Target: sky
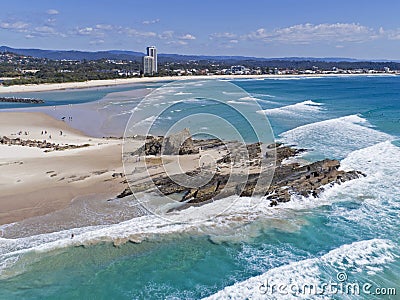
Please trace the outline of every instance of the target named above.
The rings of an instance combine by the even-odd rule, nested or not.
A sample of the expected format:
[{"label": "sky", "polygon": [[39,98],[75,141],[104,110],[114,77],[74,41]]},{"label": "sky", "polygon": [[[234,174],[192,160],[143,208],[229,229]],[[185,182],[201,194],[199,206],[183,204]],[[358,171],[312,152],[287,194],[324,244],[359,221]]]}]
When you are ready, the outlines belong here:
[{"label": "sky", "polygon": [[144,52],[147,45],[155,45],[160,53],[170,53],[204,55],[234,55],[264,57],[344,57],[364,59],[400,59],[400,0],[373,0],[369,1],[353,0],[230,0],[113,0],[81,1],[73,0],[14,0],[0,2],[0,45],[22,48],[30,48],[97,51],[102,50],[128,50]]}]

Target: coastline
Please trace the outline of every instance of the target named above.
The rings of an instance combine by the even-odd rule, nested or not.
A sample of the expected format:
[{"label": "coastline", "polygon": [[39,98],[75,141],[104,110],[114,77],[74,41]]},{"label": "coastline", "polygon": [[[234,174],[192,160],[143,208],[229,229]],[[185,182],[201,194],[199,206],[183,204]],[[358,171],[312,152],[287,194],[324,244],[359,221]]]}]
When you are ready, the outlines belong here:
[{"label": "coastline", "polygon": [[343,77],[376,76],[396,76],[395,74],[379,73],[374,74],[301,74],[293,75],[289,74],[281,75],[218,75],[184,76],[176,76],[154,77],[130,78],[124,79],[94,80],[82,82],[73,82],[48,84],[26,85],[0,86],[0,94],[14,93],[35,92],[51,91],[71,89],[78,89],[113,86],[143,83],[154,83],[167,81],[186,80],[194,80],[217,79],[223,80],[248,79],[273,79],[297,77],[311,78],[326,77]]},{"label": "coastline", "polygon": [[[4,143],[0,144],[0,179],[2,192],[0,196],[1,209],[0,216],[0,224],[5,224],[20,221],[31,217],[43,215],[68,207],[75,197],[93,194],[104,195],[108,197],[115,195],[124,187],[122,176],[113,176],[113,173],[122,173],[122,164],[121,157],[122,141],[118,139],[103,139],[90,137],[71,127],[65,122],[57,120],[43,113],[35,112],[0,112],[0,136],[4,141],[12,140],[15,144]],[[43,144],[43,140],[47,142],[47,146]],[[57,145],[59,149],[52,146]]]}]

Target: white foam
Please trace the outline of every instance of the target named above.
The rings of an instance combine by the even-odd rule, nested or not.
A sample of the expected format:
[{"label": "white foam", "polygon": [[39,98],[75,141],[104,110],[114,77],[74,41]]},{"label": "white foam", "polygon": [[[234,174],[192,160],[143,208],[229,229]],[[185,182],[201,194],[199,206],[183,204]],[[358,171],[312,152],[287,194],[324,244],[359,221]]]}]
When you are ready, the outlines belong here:
[{"label": "white foam", "polygon": [[[260,201],[258,205],[254,207],[254,198],[232,196],[198,207],[192,207],[169,216],[175,218],[176,222],[170,222],[164,219],[151,215],[141,217],[117,224],[100,226],[86,227],[16,239],[8,239],[0,238],[0,261],[8,262],[0,266],[0,277],[9,274],[5,271],[15,263],[26,254],[33,251],[40,252],[46,252],[70,246],[88,245],[103,242],[110,242],[120,239],[131,239],[137,242],[159,235],[188,233],[193,234],[210,235],[215,242],[221,242],[225,240],[242,241],[259,235],[261,231],[253,221],[257,221],[263,227],[262,220],[280,219],[279,225],[285,230],[291,231],[300,229],[304,224],[294,221],[293,214],[299,210],[309,209],[339,201],[350,199],[359,194],[374,193],[379,202],[382,198],[385,192],[400,194],[400,189],[397,184],[400,162],[392,158],[400,157],[400,149],[389,142],[384,142],[371,147],[353,152],[342,162],[343,168],[360,170],[366,173],[367,177],[347,182],[341,185],[336,185],[322,193],[319,199],[292,196],[292,201],[281,204],[277,207],[269,207],[269,201]],[[216,217],[209,219],[215,212],[228,207],[228,209]],[[369,218],[371,211],[365,210],[362,218]],[[192,223],[197,220],[208,220],[200,223]],[[377,213],[376,218],[386,217]],[[152,198],[151,194],[143,197]],[[71,239],[72,232],[76,237]],[[382,204],[378,208],[382,211]],[[253,224],[248,226],[242,226],[245,224]]]},{"label": "white foam", "polygon": [[253,96],[258,97],[265,97],[274,98],[277,96],[269,94],[256,93],[252,93]]},{"label": "white foam", "polygon": [[[384,142],[371,147],[353,152],[341,163],[344,169],[356,169],[365,172],[368,176],[326,189],[317,200],[312,197],[307,198],[293,196],[290,202],[282,203],[277,207],[269,207],[269,201],[258,201],[258,205],[254,207],[254,198],[232,196],[198,207],[189,208],[173,215],[177,222],[174,223],[152,215],[145,216],[110,226],[99,226],[79,228],[58,232],[16,239],[0,239],[0,261],[10,260],[32,251],[45,252],[60,248],[77,245],[83,245],[126,238],[132,238],[138,242],[151,236],[158,235],[189,232],[193,234],[207,234],[213,237],[214,241],[234,240],[238,241],[247,239],[259,234],[260,228],[257,229],[257,225],[244,227],[242,225],[256,221],[280,218],[280,225],[290,231],[299,229],[303,224],[293,222],[293,212],[325,205],[364,193],[371,189],[370,183],[375,183],[378,187],[385,182],[396,187],[396,183],[400,162],[392,158],[400,156],[400,149],[389,142]],[[197,220],[205,220],[221,208],[230,208],[217,216],[202,223],[190,223]],[[381,185],[381,190],[385,191],[386,187]],[[70,238],[73,232],[75,236],[74,240]],[[3,268],[8,268],[10,264],[6,264]],[[152,198],[151,194],[144,197]],[[375,193],[379,190],[375,188],[373,192]],[[286,220],[291,221],[284,225]],[[242,228],[239,232],[238,227]]]},{"label": "white foam", "polygon": [[[255,101],[259,103],[261,102],[263,103],[275,105],[280,105],[280,103],[278,102],[267,100],[262,99],[252,96],[245,96],[247,97],[242,97],[237,100],[239,102],[247,103],[251,102],[250,103]],[[268,95],[271,99],[272,98],[276,96]]]},{"label": "white foam", "polygon": [[355,221],[369,228],[376,228],[378,225],[380,232],[393,232],[397,231],[400,225],[400,221],[397,216],[400,208],[400,187],[398,181],[400,166],[400,161],[396,158],[400,157],[400,148],[395,146],[391,142],[387,141],[375,145],[352,152],[341,163],[341,168],[345,170],[359,170],[368,175],[346,183],[340,186],[335,186],[325,192],[321,196],[327,201],[330,199],[358,203],[357,208],[349,210],[336,206],[331,215],[347,219],[351,221]]},{"label": "white foam", "polygon": [[247,97],[243,97],[239,98],[239,100],[246,101],[256,101],[261,99],[255,97],[249,96],[245,96]]},{"label": "white foam", "polygon": [[[0,261],[17,257],[21,257],[30,252],[47,252],[65,247],[95,244],[101,242],[110,242],[120,239],[132,239],[136,242],[140,242],[144,239],[160,235],[186,233],[208,235],[212,236],[217,240],[219,236],[234,241],[246,240],[255,234],[259,235],[260,231],[250,226],[244,228],[238,232],[237,227],[253,222],[261,217],[274,219],[278,218],[292,220],[293,210],[321,205],[325,205],[323,201],[315,201],[303,199],[294,199],[277,207],[269,207],[269,201],[260,201],[254,198],[232,196],[198,207],[193,207],[167,216],[175,222],[151,215],[132,219],[118,224],[110,225],[85,227],[16,239],[8,239],[0,238]],[[287,225],[287,230],[297,230],[296,226],[291,220]],[[144,194],[142,201],[146,201],[146,197],[154,200],[154,195]],[[222,212],[214,217],[216,211]],[[73,232],[74,238],[70,239]],[[0,277],[2,271],[0,267]],[[198,220],[207,220],[201,222]]]},{"label": "white foam", "polygon": [[194,93],[189,92],[179,92],[174,94],[175,95],[190,95]]},{"label": "white foam", "polygon": [[276,108],[262,110],[256,111],[261,114],[265,114],[269,116],[305,116],[312,117],[312,114],[320,111],[323,109],[322,106],[323,104],[315,102],[311,100],[308,100],[294,104]]},{"label": "white foam", "polygon": [[247,105],[253,105],[254,103],[255,102],[244,101],[240,101],[230,100],[226,102],[232,104]]},{"label": "white foam", "polygon": [[157,119],[157,116],[153,115],[152,115],[134,124],[134,129],[137,130],[142,127],[147,128],[149,124],[150,124],[154,123]]},{"label": "white foam", "polygon": [[[269,297],[280,299],[296,299],[301,298],[310,299],[313,295],[300,293],[284,295],[277,292],[273,293],[269,290],[269,295],[264,288],[267,282],[270,285],[285,285],[289,287],[294,284],[301,289],[303,286],[310,285],[320,286],[324,283],[321,275],[326,273],[335,275],[339,272],[354,273],[375,269],[380,270],[378,267],[394,260],[395,258],[391,251],[395,246],[391,241],[382,239],[372,239],[344,245],[338,248],[332,250],[322,256],[294,262],[270,270],[265,273],[227,287],[213,295],[204,299],[265,299]],[[322,295],[318,295],[319,300]],[[330,299],[327,294],[326,299]]]},{"label": "white foam", "polygon": [[328,77],[328,76],[293,76],[288,76],[283,77],[282,75],[278,75],[279,77],[264,78],[264,80],[276,80],[280,81],[293,80],[303,80],[316,79],[320,79]]},{"label": "white foam", "polygon": [[287,144],[294,144],[301,148],[314,149],[317,153],[326,157],[335,158],[343,158],[351,152],[363,148],[388,140],[392,140],[393,137],[385,133],[370,128],[369,124],[367,120],[357,115],[348,116],[322,121],[301,126],[280,134],[280,141]]}]

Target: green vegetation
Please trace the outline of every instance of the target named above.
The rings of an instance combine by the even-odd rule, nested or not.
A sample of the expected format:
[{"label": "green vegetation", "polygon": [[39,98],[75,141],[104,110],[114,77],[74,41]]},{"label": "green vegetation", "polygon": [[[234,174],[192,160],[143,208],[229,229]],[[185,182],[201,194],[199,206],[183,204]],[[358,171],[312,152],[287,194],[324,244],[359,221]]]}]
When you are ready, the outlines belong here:
[{"label": "green vegetation", "polygon": [[14,78],[9,80],[5,80],[2,84],[6,86],[12,85],[31,84],[52,83],[75,82],[91,80],[125,78],[139,76],[140,63],[133,61],[116,61],[103,59],[92,61],[77,61],[55,60],[44,59],[21,56],[10,53],[0,54],[0,77]]},{"label": "green vegetation", "polygon": [[[338,73],[364,73],[387,72],[391,70],[400,70],[400,63],[396,62],[328,61],[305,60],[265,59],[232,58],[208,59],[182,56],[170,57],[159,56],[159,63],[158,67],[159,73],[146,76],[169,76],[192,75],[223,74],[230,74],[231,66],[240,64],[246,68],[245,74],[317,74],[333,72]],[[5,86],[13,85],[51,83],[78,82],[93,80],[127,78],[142,76],[141,69],[140,57],[136,57],[131,60],[127,59],[68,60],[56,60],[44,58],[37,58],[6,52],[0,54],[0,77],[13,78],[2,82]]]}]

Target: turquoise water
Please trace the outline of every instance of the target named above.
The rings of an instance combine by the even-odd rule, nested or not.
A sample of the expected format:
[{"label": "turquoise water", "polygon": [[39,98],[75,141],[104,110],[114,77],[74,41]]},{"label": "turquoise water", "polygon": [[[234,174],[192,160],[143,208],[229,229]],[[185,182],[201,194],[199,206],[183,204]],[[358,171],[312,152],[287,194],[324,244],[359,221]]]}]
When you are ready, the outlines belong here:
[{"label": "turquoise water", "polygon": [[[267,279],[276,283],[309,284],[313,282],[322,283],[336,280],[338,272],[346,272],[348,282],[370,283],[373,287],[397,288],[397,296],[387,296],[362,294],[358,296],[339,294],[324,297],[328,299],[398,299],[400,291],[400,239],[398,234],[400,227],[400,185],[398,181],[400,170],[400,76],[393,77],[324,78],[283,80],[240,80],[233,82],[254,96],[270,121],[276,137],[286,143],[311,149],[304,157],[311,160],[327,157],[341,159],[343,168],[363,171],[367,177],[333,187],[322,194],[320,199],[298,199],[279,208],[260,207],[243,215],[251,216],[251,222],[227,221],[223,217],[212,220],[196,229],[165,223],[152,216],[137,221],[144,226],[137,229],[134,222],[102,228],[88,228],[75,238],[88,246],[71,247],[70,232],[14,240],[0,239],[1,267],[11,262],[0,274],[0,299],[197,299],[218,293],[219,297],[235,296],[239,299],[250,297],[289,299],[291,295],[264,295],[260,293],[260,283]],[[102,229],[117,236],[132,233],[143,238],[137,243],[127,243],[117,248],[107,242],[89,245],[98,236],[103,236]],[[195,108],[182,104],[174,113],[177,120]],[[323,299],[323,295],[303,296],[303,298]],[[218,113],[218,105],[204,106]],[[44,249],[40,244],[49,246]]]},{"label": "turquoise water", "polygon": [[1,96],[8,97],[23,97],[41,99],[45,101],[44,103],[34,105],[27,103],[10,103],[0,102],[0,109],[8,109],[50,106],[56,106],[72,104],[80,104],[100,100],[110,93],[128,91],[146,88],[154,88],[159,86],[159,84],[127,84],[127,85],[108,87],[101,87],[82,89],[70,89],[58,91],[11,93],[5,93]]}]

